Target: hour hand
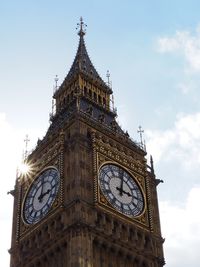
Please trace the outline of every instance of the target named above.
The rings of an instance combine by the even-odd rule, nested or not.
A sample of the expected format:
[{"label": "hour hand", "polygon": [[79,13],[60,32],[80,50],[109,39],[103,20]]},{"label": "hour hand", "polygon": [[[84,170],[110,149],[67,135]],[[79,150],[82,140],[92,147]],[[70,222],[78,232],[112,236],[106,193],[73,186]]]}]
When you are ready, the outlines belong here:
[{"label": "hour hand", "polygon": [[129,197],[131,197],[133,195],[131,194],[130,193],[123,190],[123,194],[124,193]]},{"label": "hour hand", "polygon": [[121,179],[120,183],[120,187],[117,187],[117,190],[119,190],[119,193],[121,197],[123,193],[123,179]]},{"label": "hour hand", "polygon": [[49,189],[45,192],[40,194],[40,196],[38,198],[39,202],[42,202],[43,197],[48,194],[49,194],[51,190]]}]

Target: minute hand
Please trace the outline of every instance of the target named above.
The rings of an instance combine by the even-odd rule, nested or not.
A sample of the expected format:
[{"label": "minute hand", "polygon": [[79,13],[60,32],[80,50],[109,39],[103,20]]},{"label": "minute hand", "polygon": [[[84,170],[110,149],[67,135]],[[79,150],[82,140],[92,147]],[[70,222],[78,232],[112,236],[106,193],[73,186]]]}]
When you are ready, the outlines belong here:
[{"label": "minute hand", "polygon": [[121,197],[123,192],[124,191],[123,188],[123,182],[124,184],[123,177],[123,170],[121,170],[120,173],[120,177],[121,181],[119,191]]},{"label": "minute hand", "polygon": [[40,195],[38,198],[38,199],[41,203],[42,198],[43,198],[44,184],[44,177],[42,180],[41,190]]}]

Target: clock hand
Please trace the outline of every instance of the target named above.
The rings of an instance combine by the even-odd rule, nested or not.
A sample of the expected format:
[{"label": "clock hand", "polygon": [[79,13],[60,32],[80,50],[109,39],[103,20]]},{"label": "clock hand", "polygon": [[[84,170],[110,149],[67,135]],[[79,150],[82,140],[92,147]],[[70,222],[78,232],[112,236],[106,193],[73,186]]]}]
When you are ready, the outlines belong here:
[{"label": "clock hand", "polygon": [[120,169],[120,177],[121,181],[119,191],[120,196],[122,196],[123,190],[124,192],[123,187],[123,181],[124,183],[123,178],[123,170]]},{"label": "clock hand", "polygon": [[43,197],[51,192],[51,189],[48,189],[43,195]]},{"label": "clock hand", "polygon": [[122,189],[120,188],[122,187],[116,187],[116,188],[119,192],[121,196],[122,194],[123,193],[129,196],[129,197],[133,196],[128,192],[127,192]]},{"label": "clock hand", "polygon": [[51,190],[49,188],[47,191],[42,194],[38,197],[39,202],[42,202],[43,197],[48,194],[49,194]]},{"label": "clock hand", "polygon": [[123,193],[127,194],[129,197],[133,196],[129,193],[130,192],[123,191]]},{"label": "clock hand", "polygon": [[[40,195],[38,199],[38,200],[42,199],[44,187],[44,178],[43,176],[42,182]],[[40,200],[40,202],[41,202],[41,201]]]}]

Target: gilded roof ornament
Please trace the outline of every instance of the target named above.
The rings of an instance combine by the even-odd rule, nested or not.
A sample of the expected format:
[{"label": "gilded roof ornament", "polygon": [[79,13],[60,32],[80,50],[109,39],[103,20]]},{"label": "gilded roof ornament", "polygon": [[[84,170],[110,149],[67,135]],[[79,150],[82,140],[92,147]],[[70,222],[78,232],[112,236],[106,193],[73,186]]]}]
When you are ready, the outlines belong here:
[{"label": "gilded roof ornament", "polygon": [[86,29],[87,25],[83,22],[83,18],[81,16],[80,18],[80,23],[77,23],[77,25],[76,29],[78,30],[79,29],[78,35],[81,37],[83,37],[86,33]]}]

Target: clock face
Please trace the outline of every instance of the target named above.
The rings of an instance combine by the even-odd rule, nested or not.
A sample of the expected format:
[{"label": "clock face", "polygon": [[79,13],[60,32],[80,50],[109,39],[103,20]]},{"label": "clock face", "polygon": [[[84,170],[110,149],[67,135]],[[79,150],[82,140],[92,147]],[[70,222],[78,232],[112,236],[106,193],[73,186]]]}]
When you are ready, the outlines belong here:
[{"label": "clock face", "polygon": [[134,179],[127,171],[120,167],[116,165],[112,164],[106,164],[101,167],[99,173],[99,182],[102,192],[111,205],[120,212],[126,215],[131,216],[136,216],[140,215],[143,211],[144,207],[144,199],[143,194],[140,188]]},{"label": "clock face", "polygon": [[45,169],[35,180],[31,186],[25,198],[23,209],[23,217],[26,223],[31,224],[37,223],[39,221],[47,214],[51,207],[58,193],[59,186],[60,182],[60,178],[59,173],[57,169],[50,167],[52,168]]}]

